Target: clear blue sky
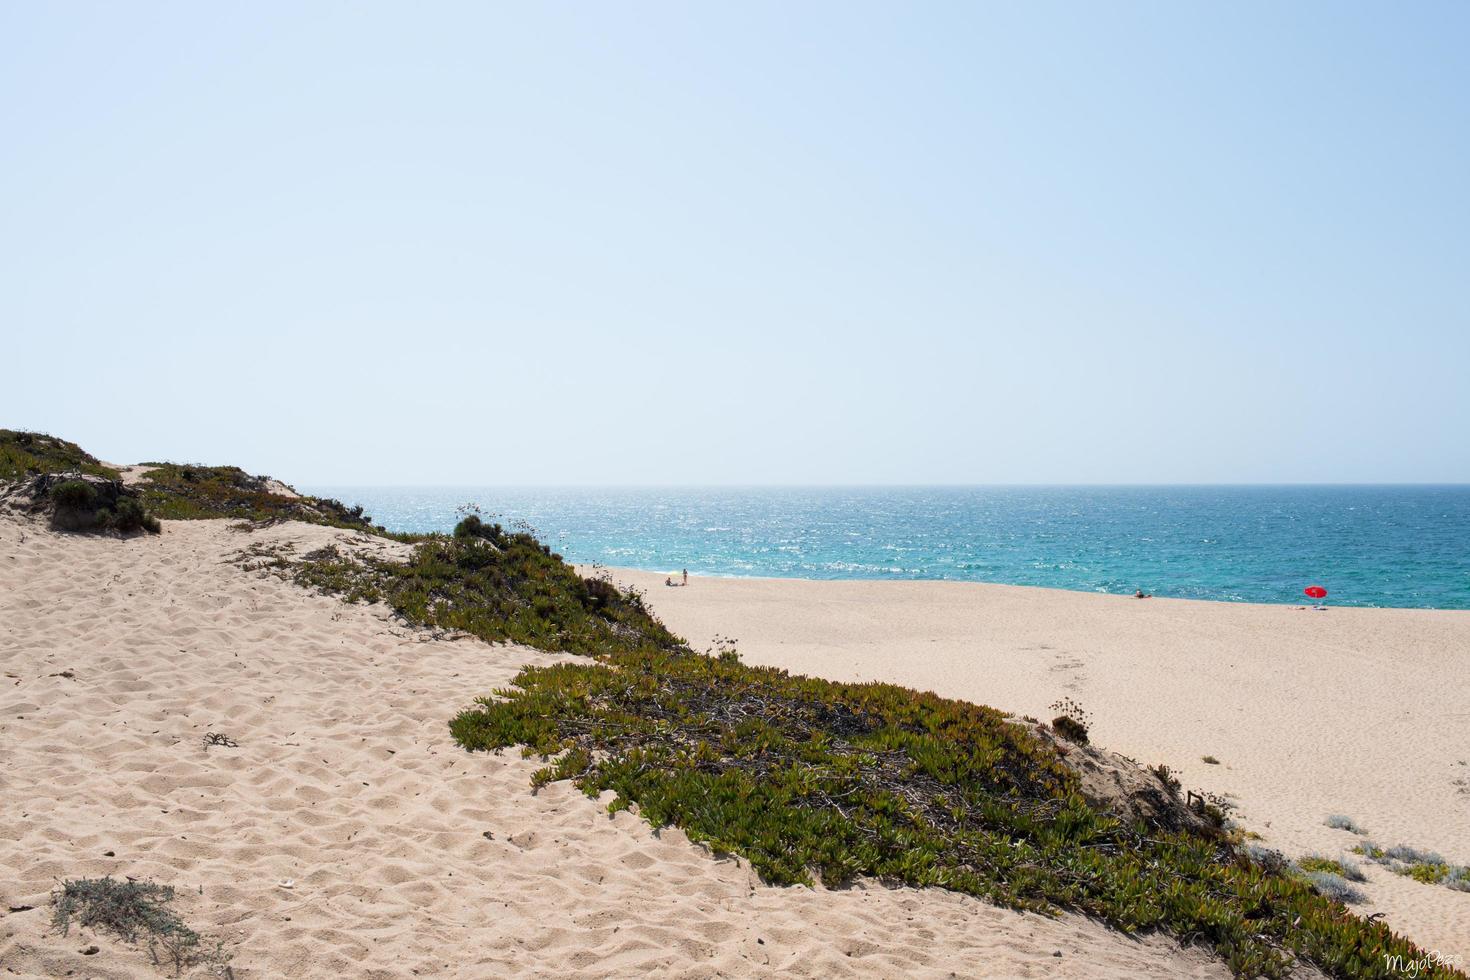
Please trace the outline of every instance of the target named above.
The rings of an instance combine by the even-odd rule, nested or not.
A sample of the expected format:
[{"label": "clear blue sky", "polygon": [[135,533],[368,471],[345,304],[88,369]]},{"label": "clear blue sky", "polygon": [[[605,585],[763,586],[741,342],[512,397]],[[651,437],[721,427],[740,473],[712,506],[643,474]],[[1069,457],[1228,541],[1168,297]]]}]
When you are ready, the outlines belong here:
[{"label": "clear blue sky", "polygon": [[54,431],[118,462],[159,457],[238,464],[300,483],[760,483],[1470,481],[1470,3],[867,4],[837,3],[506,4],[161,4],[7,3],[0,10],[0,424]]}]

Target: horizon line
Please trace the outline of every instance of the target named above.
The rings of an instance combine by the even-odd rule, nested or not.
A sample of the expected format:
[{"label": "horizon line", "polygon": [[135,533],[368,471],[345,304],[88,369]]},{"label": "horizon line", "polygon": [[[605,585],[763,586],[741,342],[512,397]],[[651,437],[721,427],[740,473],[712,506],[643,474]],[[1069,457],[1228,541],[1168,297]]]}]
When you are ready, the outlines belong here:
[{"label": "horizon line", "polygon": [[1207,488],[1327,487],[1350,488],[1399,487],[1438,488],[1470,488],[1470,481],[1323,481],[1213,482],[1199,481],[1177,482],[1018,482],[854,483],[492,483],[380,483],[357,481],[301,481],[297,486],[326,488],[404,490],[507,489],[524,490],[633,489],[697,490],[802,489],[972,489]]}]

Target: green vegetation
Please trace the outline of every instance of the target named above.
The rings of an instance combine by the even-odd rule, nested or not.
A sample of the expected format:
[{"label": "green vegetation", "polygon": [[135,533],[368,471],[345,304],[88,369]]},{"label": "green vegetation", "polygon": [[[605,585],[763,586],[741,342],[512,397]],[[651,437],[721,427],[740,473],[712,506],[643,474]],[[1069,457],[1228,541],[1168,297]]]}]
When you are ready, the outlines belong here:
[{"label": "green vegetation", "polygon": [[[770,883],[842,883],[860,877],[950,888],[1023,909],[1082,911],[1125,931],[1164,929],[1187,941],[1207,942],[1241,975],[1284,976],[1298,958],[1340,977],[1386,977],[1384,954],[1414,957],[1417,949],[1380,923],[1362,920],[1331,895],[1358,897],[1341,877],[1319,872],[1316,882],[1285,866],[1253,862],[1227,833],[1125,821],[1084,797],[1063,745],[1051,744],[992,709],[883,684],[843,685],[745,665],[727,643],[712,657],[694,653],[651,616],[640,598],[601,579],[584,579],[529,533],[512,533],[472,515],[449,536],[429,536],[404,564],[327,548],[298,560],[276,559],[279,572],[350,601],[385,602],[410,623],[594,656],[597,661],[524,669],[513,684],[453,719],[450,732],[466,749],[499,751],[517,744],[547,760],[532,785],[569,779],[590,795],[613,791],[612,810],[633,807],[655,826],[676,825],[717,852],[743,856]],[[1062,716],[1085,727],[1087,717],[1075,703],[1057,703]],[[1182,788],[1166,767],[1154,770],[1172,796]]]},{"label": "green vegetation", "polygon": [[205,966],[217,972],[227,971],[230,958],[219,941],[209,942],[184,924],[181,918],[169,907],[175,897],[174,888],[149,881],[119,881],[108,878],[70,880],[63,882],[53,896],[55,926],[66,936],[74,921],[81,926],[110,932],[129,942],[145,941],[155,964],[169,963],[178,975],[186,968]]},{"label": "green vegetation", "polygon": [[349,508],[337,500],[294,495],[294,491],[265,477],[252,476],[237,467],[188,465],[169,463],[149,463],[150,470],[143,474],[137,485],[144,504],[150,512],[164,519],[211,519],[230,518],[254,521],[297,520],[390,536],[381,527],[374,527],[361,507]]},{"label": "green vegetation", "polygon": [[471,515],[459,524],[453,536],[434,535],[421,539],[407,563],[349,556],[332,547],[308,555],[299,563],[281,563],[278,567],[300,584],[353,601],[384,602],[407,621],[420,626],[463,631],[491,642],[515,642],[546,650],[590,654],[649,646],[672,650],[682,642],[650,615],[639,594],[621,591],[605,578],[584,578],[528,532],[510,532]]},{"label": "green vegetation", "polygon": [[120,471],[105,465],[73,443],[43,434],[0,429],[0,484],[26,484],[22,492],[31,499],[32,510],[50,512],[54,528],[72,531],[115,531],[127,533],[143,530],[158,533],[160,525],[132,495],[120,485]]},{"label": "green vegetation", "polygon": [[1331,872],[1319,871],[1305,872],[1305,878],[1318,893],[1330,899],[1347,904],[1362,903],[1365,899],[1364,894],[1340,875]]},{"label": "green vegetation", "polygon": [[1357,835],[1365,835],[1369,832],[1350,817],[1340,814],[1331,814],[1326,817],[1324,823],[1328,828],[1344,830]]},{"label": "green vegetation", "polygon": [[1396,869],[1396,873],[1412,878],[1423,883],[1435,884],[1443,882],[1448,876],[1450,869],[1447,865],[1423,862],[1406,865],[1401,869]]},{"label": "green vegetation", "polygon": [[97,494],[89,483],[79,480],[68,480],[53,486],[50,493],[52,503],[58,507],[73,509],[90,509],[96,506]]},{"label": "green vegetation", "polygon": [[1320,855],[1312,854],[1305,856],[1297,861],[1298,867],[1307,872],[1329,873],[1353,882],[1364,882],[1366,878],[1356,864],[1348,861],[1327,858]]},{"label": "green vegetation", "polygon": [[[1384,954],[1414,958],[1423,954],[1380,922],[1365,921],[1299,875],[1251,861],[1223,831],[1185,831],[1122,821],[1085,799],[1061,752],[993,709],[882,684],[840,684],[744,665],[734,656],[705,657],[685,649],[644,647],[603,652],[598,662],[523,669],[513,684],[453,719],[450,732],[466,749],[498,751],[516,744],[549,760],[532,784],[569,779],[590,796],[612,790],[611,811],[632,807],[655,826],[675,825],[716,852],[741,855],[769,882],[840,884],[861,876],[920,886],[941,886],[1022,909],[1080,911],[1127,932],[1164,928],[1183,940],[1208,943],[1239,975],[1285,976],[1296,957],[1339,977],[1389,977]],[[1443,966],[1432,977],[1464,976]]]},{"label": "green vegetation", "polygon": [[[373,525],[361,507],[350,508],[336,500],[295,495],[293,491],[264,477],[252,476],[237,467],[150,463],[151,470],[143,475],[136,486],[140,499],[139,511],[162,519],[203,519],[230,518],[260,521],[288,519],[358,530],[383,536],[402,538]],[[77,473],[113,480],[121,479],[119,470],[105,465],[73,443],[43,434],[0,429],[0,483],[16,482],[44,474]],[[134,514],[130,504],[121,516],[122,523],[146,528],[150,519]],[[88,530],[104,526],[122,529],[122,524],[88,525]]]},{"label": "green vegetation", "polygon": [[1403,845],[1385,849],[1369,841],[1355,847],[1353,851],[1376,863],[1383,865],[1396,874],[1427,884],[1441,884],[1459,891],[1470,891],[1470,866],[1453,865],[1437,853]]},{"label": "green vegetation", "polygon": [[43,434],[5,429],[0,429],[0,483],[14,482],[45,473],[79,472],[109,479],[119,479],[119,472],[105,465],[73,443]]},{"label": "green vegetation", "polygon": [[1086,745],[1089,741],[1089,730],[1090,716],[1073,698],[1067,697],[1050,704],[1051,709],[1061,713],[1052,720],[1052,727],[1061,737],[1080,745]]},{"label": "green vegetation", "polygon": [[106,495],[99,492],[96,486],[83,480],[72,479],[53,484],[48,492],[52,508],[52,524],[59,529],[73,531],[99,531],[114,530],[125,534],[143,530],[156,534],[162,527],[156,518],[146,512],[137,499],[117,493],[115,484]]}]

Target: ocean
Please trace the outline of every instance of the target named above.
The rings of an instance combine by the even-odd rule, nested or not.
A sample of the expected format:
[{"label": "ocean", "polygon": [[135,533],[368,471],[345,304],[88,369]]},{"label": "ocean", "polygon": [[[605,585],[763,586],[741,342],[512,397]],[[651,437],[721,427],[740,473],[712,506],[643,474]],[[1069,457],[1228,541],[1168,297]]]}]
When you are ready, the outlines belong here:
[{"label": "ocean", "polygon": [[1470,609],[1470,485],[1446,486],[1193,486],[758,488],[486,488],[303,487],[308,492],[363,505],[378,523],[397,531],[448,531],[458,521],[457,508],[470,502],[503,524],[525,523],[568,560],[662,571],[687,568],[691,574],[836,579],[966,580],[1128,594],[1140,589],[1159,596],[1271,603],[1304,602],[1303,587],[1315,584],[1329,589],[1328,605]]}]

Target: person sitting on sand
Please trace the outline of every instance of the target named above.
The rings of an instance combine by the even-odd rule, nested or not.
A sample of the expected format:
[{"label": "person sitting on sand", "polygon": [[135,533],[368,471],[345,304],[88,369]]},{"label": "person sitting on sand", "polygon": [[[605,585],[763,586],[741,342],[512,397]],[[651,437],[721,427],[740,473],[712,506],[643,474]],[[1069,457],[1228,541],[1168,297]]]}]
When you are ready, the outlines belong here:
[{"label": "person sitting on sand", "polygon": [[1141,589],[1138,589],[1135,593],[1134,598],[1141,599],[1145,599],[1151,597],[1150,594],[1146,593]]}]

